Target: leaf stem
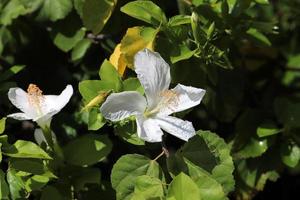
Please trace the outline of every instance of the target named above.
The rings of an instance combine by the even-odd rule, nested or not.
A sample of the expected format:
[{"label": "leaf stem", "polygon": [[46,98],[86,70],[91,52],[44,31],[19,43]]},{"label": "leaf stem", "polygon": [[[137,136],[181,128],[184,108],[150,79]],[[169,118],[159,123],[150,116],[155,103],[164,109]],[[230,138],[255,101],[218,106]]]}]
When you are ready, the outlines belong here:
[{"label": "leaf stem", "polygon": [[160,157],[164,155],[165,153],[164,148],[161,153],[154,159],[153,160],[153,161],[157,161]]}]

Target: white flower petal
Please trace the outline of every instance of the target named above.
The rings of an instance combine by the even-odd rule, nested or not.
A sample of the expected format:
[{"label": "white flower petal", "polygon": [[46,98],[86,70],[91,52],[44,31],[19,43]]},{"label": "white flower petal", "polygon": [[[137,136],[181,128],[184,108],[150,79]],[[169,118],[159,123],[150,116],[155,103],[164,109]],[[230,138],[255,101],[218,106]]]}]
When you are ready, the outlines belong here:
[{"label": "white flower petal", "polygon": [[185,141],[189,141],[187,140],[195,135],[195,130],[191,122],[182,120],[178,118],[170,116],[166,116],[164,117],[156,117],[155,119],[161,128],[165,131]]},{"label": "white flower petal", "polygon": [[137,133],[140,138],[148,142],[161,142],[162,140],[163,132],[155,120],[151,118],[145,119],[144,117],[140,116],[136,116],[137,129]]},{"label": "white flower petal", "polygon": [[60,95],[44,95],[43,98],[43,102],[41,106],[43,115],[49,115],[51,112],[51,117],[56,114],[68,103],[70,99],[73,94],[73,88],[71,85],[67,85],[65,89],[62,91]]},{"label": "white flower petal", "polygon": [[117,121],[122,120],[128,117],[134,115],[141,114],[143,113],[145,109],[147,104],[145,99],[142,95],[135,91],[125,91],[127,92],[115,93],[109,95],[105,102],[101,106],[100,110],[104,117],[112,121]]},{"label": "white flower petal", "polygon": [[28,119],[37,117],[37,113],[34,107],[35,106],[30,105],[27,93],[23,90],[20,88],[10,88],[8,93],[8,97],[12,104],[22,111],[23,112],[27,114],[25,115],[29,118]]},{"label": "white flower petal", "polygon": [[[34,133],[34,137],[36,141],[40,146],[42,142],[46,143],[47,145],[47,142],[44,135],[42,131],[42,129],[35,129]],[[56,136],[53,131],[52,133],[51,131],[52,137],[52,139],[54,143],[58,143],[56,142],[57,138],[56,140]]]},{"label": "white flower petal", "polygon": [[155,107],[160,97],[160,93],[168,88],[171,80],[170,75],[170,67],[159,54],[151,51],[147,49],[143,49],[145,50],[140,51],[135,55],[134,62],[135,71],[137,74],[137,76],[144,88],[147,99],[149,109]]},{"label": "white flower petal", "polygon": [[200,104],[200,103],[202,99],[205,94],[205,90],[202,89],[189,86],[185,86],[180,84],[178,84],[175,88],[171,90],[175,94],[172,100],[169,100],[169,103],[165,103],[165,105],[161,108],[159,113],[157,114],[161,116],[166,116],[176,112],[179,112],[188,109],[197,105]]},{"label": "white flower petal", "polygon": [[24,113],[14,113],[7,116],[8,117],[13,118],[19,120],[28,120],[33,119],[29,116],[28,116]]}]

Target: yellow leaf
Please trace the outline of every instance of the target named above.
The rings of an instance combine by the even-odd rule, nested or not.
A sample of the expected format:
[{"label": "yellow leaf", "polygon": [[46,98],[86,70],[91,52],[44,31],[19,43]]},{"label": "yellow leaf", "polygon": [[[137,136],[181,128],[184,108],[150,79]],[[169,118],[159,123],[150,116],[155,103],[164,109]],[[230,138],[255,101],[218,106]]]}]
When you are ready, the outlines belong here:
[{"label": "yellow leaf", "polygon": [[151,50],[154,50],[154,43],[157,32],[158,33],[159,29],[155,29],[148,27],[133,27],[128,29],[120,44],[119,44],[115,47],[114,51],[111,55],[109,60],[115,67],[122,77],[126,69],[126,67],[133,69],[133,60],[136,53],[141,50],[145,48],[147,48]]},{"label": "yellow leaf", "polygon": [[126,68],[126,64],[124,56],[121,52],[120,50],[121,44],[118,44],[114,50],[113,55],[112,53],[109,60],[114,67],[115,67],[120,75],[121,76],[123,76],[124,73]]},{"label": "yellow leaf", "polygon": [[154,50],[154,43],[156,35],[158,31],[159,30],[148,27],[133,27],[128,29],[126,33],[121,42],[120,51],[121,49],[121,54],[123,54],[127,67],[131,68],[132,69],[133,67],[134,57],[137,52],[145,48],[147,48],[151,50]]},{"label": "yellow leaf", "polygon": [[82,108],[81,112],[84,111],[85,111],[102,103],[103,103],[106,98],[112,91],[113,90],[108,90],[110,91],[101,92],[84,106],[84,108]]}]

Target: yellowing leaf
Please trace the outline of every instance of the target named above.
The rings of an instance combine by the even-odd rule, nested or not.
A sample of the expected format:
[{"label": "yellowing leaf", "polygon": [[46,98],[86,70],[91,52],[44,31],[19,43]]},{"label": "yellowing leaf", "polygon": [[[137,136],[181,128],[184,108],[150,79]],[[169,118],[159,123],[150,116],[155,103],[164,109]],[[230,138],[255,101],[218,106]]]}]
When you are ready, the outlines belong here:
[{"label": "yellowing leaf", "polygon": [[115,47],[114,51],[111,55],[109,61],[110,61],[112,65],[114,65],[121,77],[124,73],[126,69],[126,67],[133,69],[133,62],[135,54],[139,51],[145,48],[147,48],[151,50],[154,50],[154,43],[156,35],[157,34],[159,29],[155,29],[148,27],[133,27],[128,29],[120,44],[119,44]]},{"label": "yellowing leaf", "polygon": [[121,48],[121,44],[118,44],[115,49],[113,53],[113,55],[112,53],[109,60],[111,63],[117,70],[121,77],[124,73],[126,68],[126,64],[124,54],[123,55],[120,49]]},{"label": "yellowing leaf", "polygon": [[113,91],[111,90],[108,91],[100,92],[100,94],[95,97],[84,106],[81,111],[85,111],[88,110],[88,109],[96,106],[103,102],[104,102],[104,101],[108,95]]},{"label": "yellowing leaf", "polygon": [[133,68],[133,62],[135,54],[139,51],[145,48],[152,50],[154,49],[154,45],[155,37],[158,32],[158,29],[154,29],[149,27],[133,27],[128,29],[126,33],[121,42],[120,51],[121,49],[121,54],[123,54],[127,67],[132,68]]}]

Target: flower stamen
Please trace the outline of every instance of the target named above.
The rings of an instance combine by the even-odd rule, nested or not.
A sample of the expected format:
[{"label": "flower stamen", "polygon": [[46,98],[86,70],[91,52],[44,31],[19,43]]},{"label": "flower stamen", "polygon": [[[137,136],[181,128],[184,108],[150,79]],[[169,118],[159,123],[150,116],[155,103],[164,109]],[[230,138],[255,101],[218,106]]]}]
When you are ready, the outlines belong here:
[{"label": "flower stamen", "polygon": [[37,111],[38,115],[42,115],[41,103],[43,102],[44,98],[42,93],[43,93],[42,91],[37,85],[33,84],[29,84],[28,89],[27,87],[27,92],[29,104],[35,107]]},{"label": "flower stamen", "polygon": [[147,117],[148,117],[157,113],[162,109],[165,108],[167,108],[173,111],[175,111],[174,107],[177,107],[179,103],[179,94],[172,90],[166,90],[164,91],[163,91],[159,94],[160,100],[157,105],[154,109],[150,110],[147,109],[144,113],[144,116]]},{"label": "flower stamen", "polygon": [[161,97],[161,100],[158,105],[160,106],[157,106],[161,108],[166,107],[170,109],[170,110],[175,111],[174,108],[175,107],[177,107],[179,103],[179,94],[173,90],[164,90],[166,91],[162,91],[159,96]]}]

